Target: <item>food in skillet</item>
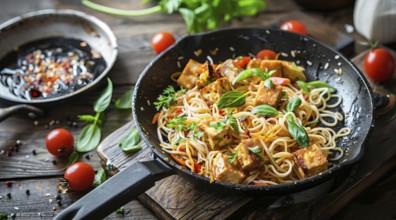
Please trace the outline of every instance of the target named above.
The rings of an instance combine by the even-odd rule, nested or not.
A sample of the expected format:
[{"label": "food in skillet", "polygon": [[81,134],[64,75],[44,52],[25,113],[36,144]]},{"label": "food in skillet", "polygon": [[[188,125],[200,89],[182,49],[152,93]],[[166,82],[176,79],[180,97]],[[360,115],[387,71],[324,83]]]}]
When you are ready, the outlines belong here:
[{"label": "food in skillet", "polygon": [[154,103],[159,111],[152,122],[158,122],[158,135],[162,149],[170,154],[175,161],[196,173],[209,177],[211,181],[260,185],[272,185],[294,181],[316,175],[328,169],[332,160],[339,160],[343,154],[343,150],[336,146],[336,139],[350,134],[351,130],[344,127],[337,131],[332,128],[344,119],[342,114],[333,110],[342,102],[340,95],[335,94],[335,89],[321,81],[306,82],[305,70],[292,62],[274,59],[264,60],[248,57],[242,57],[234,60],[229,59],[219,64],[213,64],[208,61],[202,64],[190,59],[181,74],[176,72],[172,77],[181,87],[177,92],[173,86],[168,87]]}]

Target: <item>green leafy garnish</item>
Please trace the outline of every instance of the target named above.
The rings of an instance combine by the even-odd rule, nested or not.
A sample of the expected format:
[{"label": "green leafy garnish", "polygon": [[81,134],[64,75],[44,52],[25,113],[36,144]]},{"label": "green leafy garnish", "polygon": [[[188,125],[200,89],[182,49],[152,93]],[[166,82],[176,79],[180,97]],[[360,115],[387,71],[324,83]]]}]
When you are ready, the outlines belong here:
[{"label": "green leafy garnish", "polygon": [[157,5],[153,6],[153,7],[140,10],[122,10],[101,5],[88,0],[82,0],[83,4],[95,10],[111,14],[123,16],[139,16],[152,14],[160,12],[170,14],[179,12],[183,18],[190,33],[202,32],[208,30],[212,30],[221,27],[224,22],[228,22],[235,18],[243,16],[252,16],[266,8],[265,0],[213,0],[209,1],[205,0],[160,0]]},{"label": "green leafy garnish", "polygon": [[227,160],[228,163],[232,164],[235,160],[237,157],[237,153],[230,153],[232,154],[228,154],[229,158]]},{"label": "green leafy garnish", "polygon": [[252,114],[255,114],[260,115],[266,117],[271,117],[280,113],[280,112],[273,107],[269,105],[265,104],[261,104],[263,105],[256,106],[256,107],[252,109]]},{"label": "green leafy garnish", "polygon": [[132,104],[133,88],[124,93],[119,99],[117,99],[115,103],[115,107],[119,109],[130,109],[132,108]]},{"label": "green leafy garnish", "polygon": [[326,82],[317,80],[318,81],[303,82],[305,81],[298,81],[296,82],[298,86],[302,89],[305,94],[309,94],[311,89],[318,88],[328,88],[330,93],[334,93],[337,90],[328,84]]},{"label": "green leafy garnish", "polygon": [[303,127],[297,123],[295,121],[293,117],[289,115],[287,118],[288,125],[288,129],[292,137],[300,146],[304,147],[308,147],[309,145],[309,138],[307,133],[304,127]]},{"label": "green leafy garnish", "polygon": [[99,145],[101,138],[101,131],[100,127],[102,123],[104,115],[104,111],[107,109],[110,104],[112,96],[113,86],[111,81],[108,77],[108,84],[106,88],[102,92],[98,99],[95,102],[93,108],[96,113],[95,115],[83,115],[79,116],[79,119],[89,123],[84,127],[80,133],[77,138],[76,145],[76,152],[88,152],[94,149]]},{"label": "green leafy garnish", "polygon": [[237,135],[239,135],[239,129],[238,125],[237,120],[233,115],[228,115],[226,122],[226,124],[229,124],[233,130],[234,130]]},{"label": "green leafy garnish", "polygon": [[215,128],[217,132],[221,132],[226,125],[226,123],[222,122],[212,122],[208,125],[211,127]]},{"label": "green leafy garnish", "polygon": [[273,83],[271,79],[267,79],[264,81],[264,85],[269,89],[271,89],[273,85]]},{"label": "green leafy garnish", "polygon": [[286,110],[289,112],[292,112],[298,108],[302,103],[301,99],[298,97],[296,97],[296,98],[288,102],[286,106]]},{"label": "green leafy garnish", "polygon": [[220,109],[228,107],[238,107],[244,105],[246,101],[246,100],[245,96],[250,92],[244,93],[237,91],[230,91],[225,93],[220,97],[220,98],[218,102],[218,108]]},{"label": "green leafy garnish", "polygon": [[258,146],[254,146],[256,147],[250,147],[248,148],[250,152],[251,152],[260,158],[264,160],[264,159],[261,155],[262,151],[260,147]]},{"label": "green leafy garnish", "polygon": [[157,100],[154,104],[157,110],[159,110],[163,107],[169,108],[167,107],[169,107],[174,103],[175,99],[175,92],[176,94],[175,88],[171,85],[169,85],[157,99]]},{"label": "green leafy garnish", "polygon": [[247,69],[239,73],[237,76],[232,82],[233,86],[236,82],[242,81],[241,80],[249,78],[255,76],[259,77],[265,80],[269,78],[272,74],[276,72],[275,70],[268,71],[264,71],[258,68],[250,68],[252,69]]},{"label": "green leafy garnish", "polygon": [[103,167],[99,167],[99,168],[96,173],[95,176],[93,184],[94,187],[100,186],[99,185],[106,181],[107,177],[105,169]]},{"label": "green leafy garnish", "polygon": [[169,122],[167,126],[168,128],[172,128],[176,130],[177,131],[183,131],[187,130],[187,126],[185,122],[186,122],[187,118],[185,114],[183,113],[179,115],[175,114],[173,118],[169,120]]},{"label": "green leafy garnish", "polygon": [[119,146],[122,150],[126,152],[130,152],[134,153],[142,149],[142,148],[139,144],[141,140],[141,137],[139,133],[137,128],[133,127],[135,128],[131,128],[129,132],[119,141]]}]

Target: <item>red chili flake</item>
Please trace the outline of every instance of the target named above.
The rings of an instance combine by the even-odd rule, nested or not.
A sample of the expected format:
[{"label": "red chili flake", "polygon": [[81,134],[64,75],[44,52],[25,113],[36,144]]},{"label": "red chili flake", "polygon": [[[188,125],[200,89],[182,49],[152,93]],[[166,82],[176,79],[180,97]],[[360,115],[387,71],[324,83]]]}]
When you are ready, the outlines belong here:
[{"label": "red chili flake", "polygon": [[169,115],[168,117],[169,119],[173,119],[174,117],[174,115]]},{"label": "red chili flake", "polygon": [[304,94],[303,97],[306,101],[308,99],[308,95]]},{"label": "red chili flake", "polygon": [[201,169],[201,165],[196,162],[194,162],[194,168],[193,172],[195,173],[199,173]]},{"label": "red chili flake", "polygon": [[182,113],[182,109],[177,109],[175,112],[176,115],[180,115]]},{"label": "red chili flake", "polygon": [[219,112],[220,115],[224,116],[226,112],[225,111],[224,109],[220,109]]},{"label": "red chili flake", "polygon": [[12,187],[13,183],[14,182],[8,181],[6,181],[5,184],[7,187]]}]

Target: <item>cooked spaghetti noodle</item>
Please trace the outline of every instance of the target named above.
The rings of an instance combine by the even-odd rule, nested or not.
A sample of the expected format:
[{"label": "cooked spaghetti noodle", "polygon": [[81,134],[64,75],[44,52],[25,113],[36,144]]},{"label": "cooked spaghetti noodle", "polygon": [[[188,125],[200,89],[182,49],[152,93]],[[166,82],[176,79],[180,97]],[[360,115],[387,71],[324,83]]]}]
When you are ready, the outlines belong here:
[{"label": "cooked spaghetti noodle", "polygon": [[[225,73],[230,70],[225,63],[217,65],[211,64],[197,64],[196,68],[186,67],[182,74],[176,73],[171,77],[181,85],[188,84],[190,88],[167,93],[172,95],[171,102],[159,107],[158,126],[158,136],[163,150],[171,155],[174,160],[194,172],[209,177],[211,181],[222,181],[236,183],[262,185],[271,185],[294,181],[315,175],[327,169],[329,165],[328,161],[339,160],[343,155],[343,150],[336,143],[336,139],[350,134],[351,130],[345,127],[337,131],[332,128],[343,120],[343,114],[333,111],[342,101],[341,97],[333,92],[331,87],[322,82],[319,86],[312,86],[303,80],[289,80],[285,74],[281,74],[282,78],[271,76],[267,68],[258,74],[244,78],[239,76],[243,71],[253,69],[250,63],[246,68],[240,68],[230,61],[236,72],[233,79]],[[219,104],[230,91],[236,94],[244,94],[230,99],[231,105],[219,109]],[[195,82],[192,86],[190,81],[179,81],[187,75],[194,77]],[[263,90],[267,91],[265,100],[260,101]],[[244,103],[235,104],[238,100],[244,100]],[[269,77],[258,77],[264,73]],[[216,87],[215,82],[223,80]],[[263,113],[259,108],[267,109]],[[203,84],[202,79],[206,80]]]}]

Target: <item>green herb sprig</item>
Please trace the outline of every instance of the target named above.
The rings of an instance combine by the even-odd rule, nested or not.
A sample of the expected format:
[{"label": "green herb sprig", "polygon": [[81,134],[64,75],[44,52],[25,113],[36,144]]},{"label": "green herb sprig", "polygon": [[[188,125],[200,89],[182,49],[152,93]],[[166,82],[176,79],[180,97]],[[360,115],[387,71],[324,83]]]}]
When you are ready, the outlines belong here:
[{"label": "green herb sprig", "polygon": [[250,147],[248,148],[250,152],[251,152],[257,156],[261,159],[264,160],[264,159],[261,155],[262,151],[259,146],[254,146],[256,147]]},{"label": "green herb sprig", "polygon": [[292,112],[298,108],[302,103],[301,99],[298,97],[296,97],[296,98],[288,102],[286,106],[286,110],[289,112]]},{"label": "green herb sprig", "polygon": [[328,88],[328,91],[331,93],[335,93],[336,91],[336,89],[328,84],[326,82],[317,80],[318,81],[303,82],[305,81],[298,81],[296,82],[298,86],[302,89],[304,93],[309,94],[311,89],[318,88]]},{"label": "green herb sprig", "polygon": [[108,84],[94,104],[93,108],[96,113],[95,115],[82,115],[78,116],[81,121],[89,122],[82,130],[78,136],[76,143],[76,152],[88,152],[94,149],[99,145],[101,138],[101,130],[100,128],[103,122],[104,116],[104,112],[110,104],[112,96],[113,86],[111,81],[108,77]]},{"label": "green herb sprig", "polygon": [[242,81],[241,80],[249,78],[255,76],[259,77],[265,80],[269,78],[272,74],[276,72],[275,70],[268,71],[264,71],[258,68],[250,68],[252,69],[248,69],[244,70],[237,75],[237,76],[232,82],[233,86],[236,82]]},{"label": "green herb sprig", "polygon": [[127,134],[122,138],[121,139],[118,144],[119,146],[124,152],[135,153],[141,150],[142,148],[143,147],[138,144],[141,142],[141,137],[136,127],[132,127]]},{"label": "green herb sprig", "polygon": [[165,13],[169,14],[178,13],[182,16],[187,26],[188,32],[193,33],[202,32],[208,30],[212,30],[221,27],[224,22],[228,22],[234,18],[245,16],[252,16],[265,9],[266,5],[264,0],[213,0],[209,1],[205,0],[161,0],[155,6],[141,10],[125,10],[117,9],[101,5],[88,0],[82,0],[83,4],[88,7],[101,12],[123,16],[140,16],[158,13]]},{"label": "green herb sprig", "polygon": [[280,113],[280,112],[273,107],[269,105],[265,104],[261,104],[263,105],[256,106],[256,107],[252,109],[252,114],[255,114],[260,115],[266,117],[271,117]]},{"label": "green herb sprig", "polygon": [[162,93],[157,99],[157,101],[153,103],[155,104],[156,110],[160,110],[163,107],[169,108],[175,101],[175,96],[176,92],[175,88],[171,85],[169,85]]},{"label": "green herb sprig", "polygon": [[228,107],[238,107],[244,105],[246,101],[245,95],[246,96],[250,92],[244,93],[237,91],[230,91],[225,93],[220,97],[220,98],[218,102],[218,108],[220,109]]}]

